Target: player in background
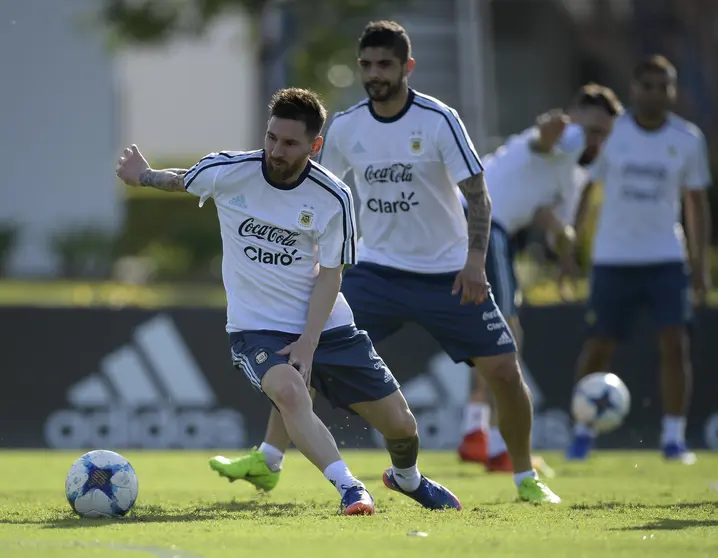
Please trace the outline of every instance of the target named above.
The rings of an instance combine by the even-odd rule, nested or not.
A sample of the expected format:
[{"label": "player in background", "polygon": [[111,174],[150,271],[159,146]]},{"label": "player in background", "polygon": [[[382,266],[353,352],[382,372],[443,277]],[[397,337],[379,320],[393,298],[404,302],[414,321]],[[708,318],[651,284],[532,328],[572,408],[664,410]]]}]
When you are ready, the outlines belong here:
[{"label": "player in background", "polygon": [[[135,146],[125,151],[116,172],[128,185],[150,187],[167,191],[186,191],[200,198],[200,206],[211,196],[218,211],[223,245],[223,278],[228,299],[227,325],[234,367],[243,371],[252,385],[271,400],[295,445],[341,493],[341,509],[345,515],[374,514],[373,498],[340,457],[333,437],[314,412],[309,386],[323,394],[332,405],[360,415],[386,436],[392,463],[399,468],[408,456],[403,440],[416,434],[416,422],[393,376],[376,353],[369,337],[354,326],[352,312],[340,291],[343,267],[356,262],[356,230],[352,195],[348,187],[310,158],[322,148],[321,132],[327,113],[315,94],[298,88],[277,91],[270,103],[264,151],[212,153],[187,171],[152,170]],[[417,493],[429,506],[461,508],[451,492],[420,475]]]},{"label": "player in background", "polygon": [[[520,230],[535,224],[552,237],[561,260],[561,267],[567,270],[572,262],[575,233],[572,226],[573,220],[562,219],[559,211],[575,197],[575,170],[578,164],[584,166],[592,162],[612,128],[614,118],[623,109],[613,90],[596,84],[587,84],[578,91],[566,113],[556,110],[540,115],[536,125],[511,138],[484,161],[486,181],[493,205],[491,231],[486,263],[487,277],[498,307],[510,325],[520,351],[523,336],[515,302],[518,292],[514,261],[513,239]],[[485,402],[486,394],[476,370],[474,389],[464,415],[464,437],[458,449],[460,457],[466,461],[484,462],[489,471],[510,471],[512,466],[505,444],[497,427],[490,424],[490,406]]]},{"label": "player in background", "polygon": [[[560,502],[533,470],[531,455],[532,408],[530,395],[519,368],[513,337],[490,292],[484,267],[490,230],[491,202],[484,180],[482,164],[456,111],[436,99],[408,87],[408,78],[415,65],[407,32],[395,22],[383,21],[367,24],[358,42],[358,67],[368,98],[335,116],[328,127],[320,161],[339,177],[352,170],[360,203],[359,220],[362,233],[358,246],[358,264],[346,272],[342,290],[352,308],[358,328],[365,329],[376,342],[385,339],[411,320],[426,328],[454,361],[479,365],[498,403],[500,428],[514,464],[514,480],[521,499],[536,502]],[[273,411],[265,440],[259,450],[231,461],[226,474],[245,479],[262,488],[275,486],[289,441],[278,414]],[[411,496],[419,476],[408,468],[398,474],[383,475],[385,485]],[[418,435],[406,439],[407,452],[415,457],[419,447]],[[259,462],[266,470],[262,480],[244,472]],[[457,193],[457,184],[468,201],[468,226]]]},{"label": "player in background", "polygon": [[[711,181],[705,139],[698,126],[670,112],[677,95],[677,75],[674,67],[664,56],[653,56],[640,62],[635,68],[630,90],[632,109],[618,119],[602,152],[590,170],[590,180],[603,182],[604,198],[593,243],[591,289],[586,316],[589,332],[577,364],[579,378],[594,372],[609,371],[615,344],[626,340],[636,311],[643,306],[647,307],[657,328],[661,359],[660,382],[664,413],[660,443],[665,459],[695,462],[695,455],[687,450],[685,442],[686,411],[690,396],[692,378],[687,327],[691,319],[693,303],[703,304],[710,285],[708,251],[711,228],[707,189]],[[576,424],[574,441],[567,451],[568,459],[585,459],[589,453],[596,434],[588,424]],[[584,193],[576,225],[581,228],[590,189],[590,184]],[[684,205],[689,248],[686,254],[681,218],[681,199]]]}]

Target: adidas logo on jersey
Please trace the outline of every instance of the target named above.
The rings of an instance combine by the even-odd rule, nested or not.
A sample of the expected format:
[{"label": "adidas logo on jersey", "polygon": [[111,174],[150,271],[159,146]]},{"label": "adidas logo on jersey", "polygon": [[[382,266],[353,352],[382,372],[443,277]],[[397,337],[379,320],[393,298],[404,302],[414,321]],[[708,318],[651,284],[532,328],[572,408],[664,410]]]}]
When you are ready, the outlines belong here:
[{"label": "adidas logo on jersey", "polygon": [[503,331],[497,342],[497,345],[502,346],[502,345],[506,345],[512,343],[513,341],[510,335],[505,331]]},{"label": "adidas logo on jersey", "polygon": [[100,361],[100,373],[91,374],[68,389],[67,398],[73,408],[56,411],[47,418],[44,429],[48,447],[62,449],[96,447],[192,448],[209,447],[243,447],[246,437],[243,416],[232,409],[215,409],[216,396],[170,317],[166,315],[159,315],[134,329],[133,341],[111,352]]},{"label": "adidas logo on jersey", "polygon": [[242,194],[243,195],[236,196],[230,199],[229,204],[238,207],[243,208],[247,208],[247,204],[245,198],[246,197]]},{"label": "adidas logo on jersey", "polygon": [[366,151],[362,145],[358,140],[354,145],[351,152],[354,154],[359,154],[366,153]]}]

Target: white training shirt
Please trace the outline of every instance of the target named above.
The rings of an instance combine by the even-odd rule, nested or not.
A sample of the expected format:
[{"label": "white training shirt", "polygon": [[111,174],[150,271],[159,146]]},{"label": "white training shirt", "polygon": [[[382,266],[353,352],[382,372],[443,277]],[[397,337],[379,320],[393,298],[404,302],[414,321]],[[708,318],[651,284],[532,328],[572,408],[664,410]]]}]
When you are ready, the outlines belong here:
[{"label": "white training shirt", "polygon": [[711,180],[706,145],[703,135],[697,126],[671,113],[664,127],[654,131],[647,131],[637,125],[631,113],[626,113],[618,118],[601,154],[589,171],[591,180],[603,182],[604,196],[594,241],[592,259],[595,264],[645,264],[682,261],[686,258],[683,233],[680,221],[682,189],[693,190],[707,188]]},{"label": "white training shirt", "polygon": [[[200,207],[209,196],[214,199],[219,219],[223,248],[222,271],[227,297],[227,331],[270,330],[299,334],[304,331],[310,300],[319,266],[335,268],[341,265],[353,265],[356,260],[356,231],[352,196],[349,188],[320,165],[312,161],[293,185],[273,185],[266,176],[263,150],[250,152],[223,152],[210,154],[190,169],[184,177],[186,191],[200,197]],[[353,315],[341,292],[325,326],[325,330],[353,323]]]},{"label": "white training shirt", "polygon": [[533,221],[535,213],[540,207],[549,206],[557,209],[571,203],[574,195],[575,183],[574,172],[586,146],[584,130],[579,125],[569,124],[551,152],[543,154],[532,151],[529,143],[538,136],[538,129],[534,126],[512,137],[489,157],[485,157],[485,178],[492,201],[492,220],[502,227],[511,235],[527,226]]},{"label": "white training shirt", "polygon": [[458,271],[465,266],[468,248],[467,222],[457,192],[457,183],[483,171],[483,167],[465,128],[456,111],[432,97],[410,90],[406,106],[397,116],[387,119],[374,114],[369,100],[365,100],[349,109],[334,116],[326,131],[319,162],[341,178],[351,169],[354,174],[357,195],[360,201],[359,220],[361,232],[358,248],[358,260],[418,273],[444,273]]},{"label": "white training shirt", "polygon": [[565,197],[556,209],[556,213],[557,217],[567,224],[574,225],[583,191],[589,180],[589,173],[587,168],[579,165],[575,165],[571,173],[571,180],[570,187],[564,191]]}]

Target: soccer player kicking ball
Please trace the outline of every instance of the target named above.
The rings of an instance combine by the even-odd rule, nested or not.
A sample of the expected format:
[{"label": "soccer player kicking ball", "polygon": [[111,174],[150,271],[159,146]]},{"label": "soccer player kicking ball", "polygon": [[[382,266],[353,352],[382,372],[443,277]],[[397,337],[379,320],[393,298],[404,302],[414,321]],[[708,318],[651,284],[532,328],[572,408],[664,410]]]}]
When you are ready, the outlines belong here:
[{"label": "soccer player kicking ball", "polygon": [[[612,128],[614,117],[623,110],[614,92],[597,84],[588,84],[579,90],[567,112],[556,110],[540,115],[536,125],[511,138],[493,154],[485,159],[485,175],[492,202],[492,223],[486,263],[487,276],[498,307],[510,326],[520,350],[522,335],[515,303],[518,288],[514,265],[513,239],[520,230],[535,223],[554,238],[562,259],[562,267],[567,267],[572,260],[575,235],[572,225],[560,218],[560,210],[574,195],[576,189],[574,174],[577,165],[587,165],[593,161]],[[512,465],[504,442],[496,426],[490,429],[488,448],[484,450],[488,406],[470,402],[465,413],[466,431],[458,452],[464,461],[484,461],[481,454],[488,453],[484,463],[489,471],[510,471]],[[478,414],[482,420],[471,420]]]},{"label": "soccer player kicking ball", "polygon": [[[127,185],[151,187],[166,191],[186,191],[200,197],[200,206],[210,196],[214,200],[220,223],[223,246],[223,276],[228,302],[227,322],[233,365],[244,372],[251,384],[271,400],[295,445],[339,491],[344,515],[374,514],[373,498],[341,458],[332,435],[314,413],[309,385],[321,393],[334,405],[359,414],[387,437],[393,465],[399,469],[415,463],[414,448],[390,441],[410,439],[416,434],[416,422],[393,376],[376,353],[368,335],[354,326],[352,312],[340,291],[343,266],[356,263],[356,232],[352,193],[345,184],[310,159],[322,146],[321,132],[327,112],[312,91],[285,88],[274,95],[271,101],[264,150],[245,152],[222,152],[209,155],[187,171],[152,170],[135,146],[126,150],[118,165],[117,174]],[[420,494],[427,505],[460,509],[460,502],[450,491],[420,475]]]},{"label": "soccer player kicking ball", "polygon": [[[408,77],[414,67],[409,37],[404,29],[394,22],[381,21],[368,24],[358,42],[359,70],[369,98],[335,116],[328,128],[320,162],[339,177],[352,169],[361,205],[359,215],[362,234],[358,247],[358,264],[345,273],[342,291],[354,312],[356,323],[378,343],[412,320],[427,329],[454,360],[478,365],[496,398],[501,431],[514,464],[514,479],[521,499],[536,502],[560,502],[533,470],[531,456],[532,404],[518,365],[513,336],[491,295],[485,272],[485,260],[490,228],[491,206],[480,161],[456,111],[437,100],[408,88]],[[243,478],[265,490],[275,487],[289,439],[280,415],[273,410],[264,443],[258,450],[238,459],[214,458],[210,466],[231,480]],[[422,496],[421,478],[416,468],[419,440],[415,429],[408,437],[388,437],[388,451],[405,456],[383,475],[386,487],[407,495],[426,507],[430,503]],[[468,227],[457,193],[457,184],[468,201]],[[400,415],[386,418],[391,423],[402,420]]]},{"label": "soccer player kicking ball", "polygon": [[[685,442],[686,411],[691,389],[691,368],[687,327],[692,315],[691,270],[695,302],[702,305],[709,287],[708,244],[711,236],[709,206],[706,190],[711,181],[705,140],[698,127],[669,111],[676,97],[676,69],[663,56],[653,56],[636,65],[631,86],[632,109],[619,118],[602,152],[590,170],[590,180],[603,181],[604,197],[593,244],[591,289],[586,317],[590,332],[579,357],[578,376],[610,370],[610,362],[617,342],[625,340],[637,309],[646,305],[657,328],[661,360],[660,382],[664,413],[661,446],[665,459],[693,463],[696,456],[687,450]],[[588,456],[596,434],[588,424],[576,424],[574,441],[567,451],[568,459],[581,460]],[[689,250],[686,255],[681,219],[681,197],[684,201]],[[578,228],[586,213],[589,185],[579,209]]]}]

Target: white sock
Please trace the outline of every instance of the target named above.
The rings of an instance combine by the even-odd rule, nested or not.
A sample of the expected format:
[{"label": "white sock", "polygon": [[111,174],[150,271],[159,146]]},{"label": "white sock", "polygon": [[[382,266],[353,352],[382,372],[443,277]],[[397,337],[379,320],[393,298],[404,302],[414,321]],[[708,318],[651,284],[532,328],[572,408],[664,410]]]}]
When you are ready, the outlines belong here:
[{"label": "white sock", "polygon": [[527,478],[533,478],[538,479],[538,475],[535,470],[525,471],[527,472],[518,473],[513,475],[513,479],[517,487],[521,485],[522,481]]},{"label": "white sock", "polygon": [[669,443],[683,444],[685,440],[686,417],[665,415],[662,420],[662,426],[661,445],[665,445]]},{"label": "white sock", "polygon": [[574,434],[577,436],[587,436],[593,438],[597,436],[596,430],[584,424],[576,423],[574,427]]},{"label": "white sock", "polygon": [[345,492],[350,488],[356,486],[364,486],[361,482],[352,475],[345,462],[341,460],[329,465],[323,472],[325,477],[333,484],[343,498]]},{"label": "white sock", "polygon": [[284,453],[277,448],[265,442],[263,442],[257,450],[264,454],[266,464],[271,471],[279,471],[282,467],[284,459]]},{"label": "white sock", "polygon": [[392,467],[395,479],[398,485],[405,491],[410,492],[417,490],[420,484],[421,478],[417,465],[414,465],[413,467],[405,469],[401,469],[394,467]]},{"label": "white sock", "polygon": [[488,456],[491,458],[495,457],[507,451],[507,447],[503,438],[497,426],[492,426],[489,433]]},{"label": "white sock", "polygon": [[465,406],[463,416],[462,431],[464,436],[479,431],[486,431],[489,427],[491,412],[490,405],[483,403],[470,402]]}]

